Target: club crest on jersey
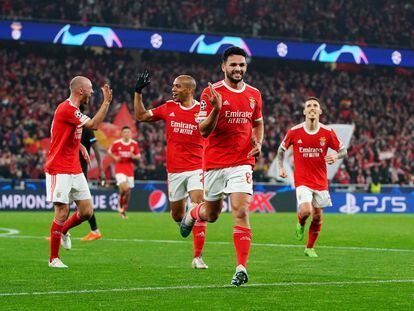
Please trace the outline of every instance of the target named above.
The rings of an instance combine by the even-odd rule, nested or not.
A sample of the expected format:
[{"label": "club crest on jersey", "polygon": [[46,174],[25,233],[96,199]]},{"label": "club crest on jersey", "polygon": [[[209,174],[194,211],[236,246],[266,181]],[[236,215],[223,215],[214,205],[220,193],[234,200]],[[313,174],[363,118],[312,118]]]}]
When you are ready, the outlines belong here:
[{"label": "club crest on jersey", "polygon": [[80,119],[82,117],[82,113],[78,110],[76,110],[75,113],[75,117]]},{"label": "club crest on jersey", "polygon": [[206,109],[206,105],[207,105],[205,100],[201,100],[200,105],[200,110],[205,110]]},{"label": "club crest on jersey", "polygon": [[323,146],[324,146],[326,142],[326,138],[325,137],[321,137],[320,140],[320,145]]},{"label": "club crest on jersey", "polygon": [[255,98],[251,97],[249,97],[250,108],[253,109],[254,109],[256,102]]}]

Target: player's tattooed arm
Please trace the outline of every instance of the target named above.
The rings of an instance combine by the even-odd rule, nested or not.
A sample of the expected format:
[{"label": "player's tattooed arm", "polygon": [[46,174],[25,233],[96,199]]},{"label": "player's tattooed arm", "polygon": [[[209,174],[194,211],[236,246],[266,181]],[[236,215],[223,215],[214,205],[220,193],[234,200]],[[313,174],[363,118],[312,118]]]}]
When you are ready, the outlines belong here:
[{"label": "player's tattooed arm", "polygon": [[103,101],[98,111],[93,118],[86,122],[84,126],[88,128],[96,130],[98,127],[103,121],[109,109],[109,106],[112,100],[112,90],[108,84],[105,84],[101,89],[103,93]]},{"label": "player's tattooed arm", "polygon": [[264,128],[262,120],[261,122],[256,122],[255,125],[252,130],[252,146],[253,146],[252,150],[248,153],[247,157],[258,157],[261,153],[262,144],[264,133]]},{"label": "player's tattooed arm", "polygon": [[277,157],[279,172],[279,176],[283,178],[286,178],[287,176],[286,171],[284,168],[283,163],[284,159],[285,151],[282,147],[281,145],[280,145],[277,152]]},{"label": "player's tattooed arm", "polygon": [[219,115],[222,105],[222,98],[220,93],[219,93],[213,88],[211,83],[209,83],[209,87],[211,95],[209,98],[209,100],[213,107],[212,111],[210,113],[206,119],[199,124],[199,126],[200,134],[205,138],[209,136],[210,134],[215,128],[217,124]]},{"label": "player's tattooed arm", "polygon": [[325,156],[325,160],[328,164],[332,164],[336,162],[338,160],[343,158],[347,155],[347,151],[346,148],[341,148],[338,152],[337,154],[332,154]]},{"label": "player's tattooed arm", "polygon": [[147,110],[144,106],[142,96],[142,90],[151,83],[150,79],[150,75],[148,71],[147,70],[143,72],[145,73],[138,74],[138,75],[135,88],[134,99],[134,110],[136,119],[141,122],[147,122],[151,120],[152,116],[151,112]]}]

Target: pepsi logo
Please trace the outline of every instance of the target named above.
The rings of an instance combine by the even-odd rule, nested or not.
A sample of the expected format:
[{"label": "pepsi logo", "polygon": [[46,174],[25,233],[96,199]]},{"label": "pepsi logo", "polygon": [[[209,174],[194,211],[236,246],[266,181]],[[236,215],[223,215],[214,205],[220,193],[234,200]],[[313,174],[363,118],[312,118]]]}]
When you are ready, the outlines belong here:
[{"label": "pepsi logo", "polygon": [[165,193],[161,190],[155,190],[153,191],[152,191],[149,197],[149,202],[148,200],[149,207],[152,212],[156,212],[158,213],[163,212],[166,210],[167,206],[167,197]]}]

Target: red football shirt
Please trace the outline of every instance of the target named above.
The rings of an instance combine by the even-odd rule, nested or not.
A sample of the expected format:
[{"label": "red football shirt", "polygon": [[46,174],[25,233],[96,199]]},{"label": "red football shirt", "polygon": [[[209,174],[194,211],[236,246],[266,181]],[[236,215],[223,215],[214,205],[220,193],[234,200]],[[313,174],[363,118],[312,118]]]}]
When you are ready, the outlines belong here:
[{"label": "red football shirt", "polygon": [[[210,134],[206,140],[203,161],[203,166],[204,170],[232,167],[242,165],[249,165],[254,166],[255,162],[255,157],[248,158],[247,155],[252,149],[252,129],[255,122],[262,121],[262,101],[261,94],[259,90],[245,83],[241,90],[234,89],[227,85],[224,80],[218,82],[213,85],[214,89],[222,95],[222,106],[216,127]],[[213,108],[209,100],[210,92],[208,87],[203,90],[201,97],[199,119],[203,120],[209,115]]]},{"label": "red football shirt", "polygon": [[55,112],[51,128],[51,144],[46,158],[45,171],[50,174],[77,174],[82,173],[79,157],[79,150],[82,133],[82,127],[90,118],[82,113],[77,106],[73,105],[69,99],[68,99],[58,105],[58,106]]},{"label": "red football shirt", "polygon": [[140,154],[140,150],[137,142],[132,139],[128,142],[125,142],[121,139],[117,139],[119,140],[114,141],[109,150],[113,154],[120,157],[120,161],[115,163],[115,174],[123,174],[129,177],[134,177],[134,166],[133,162],[132,155],[136,155]]},{"label": "red football shirt", "polygon": [[306,186],[314,190],[328,190],[327,165],[324,158],[327,153],[328,147],[336,151],[342,149],[343,145],[338,138],[332,129],[320,123],[319,124],[319,128],[314,132],[309,132],[305,127],[305,122],[290,129],[287,133],[281,145],[281,146],[285,151],[293,144],[294,167],[295,165],[294,173],[295,187]]},{"label": "red football shirt", "polygon": [[200,103],[196,100],[193,106],[187,108],[176,102],[171,100],[150,111],[152,115],[152,120],[163,120],[166,122],[167,156],[167,172],[172,173],[177,173],[195,170],[202,169],[203,139],[199,132],[197,119],[200,108]]}]

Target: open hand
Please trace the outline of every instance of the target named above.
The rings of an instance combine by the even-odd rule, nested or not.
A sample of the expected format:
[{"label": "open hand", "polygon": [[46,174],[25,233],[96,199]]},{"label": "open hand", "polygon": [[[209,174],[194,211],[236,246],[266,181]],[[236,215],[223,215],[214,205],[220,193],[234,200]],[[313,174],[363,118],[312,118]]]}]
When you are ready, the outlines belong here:
[{"label": "open hand", "polygon": [[142,73],[138,74],[135,87],[135,92],[141,94],[143,89],[151,83],[150,78],[150,73],[146,70]]},{"label": "open hand", "polygon": [[210,97],[209,95],[209,100],[213,107],[219,110],[221,109],[222,105],[222,98],[221,94],[216,91],[213,87],[211,83],[209,81],[209,87],[211,95]]},{"label": "open hand", "polygon": [[105,84],[101,89],[103,93],[104,98],[104,102],[110,103],[112,100],[112,90],[108,84]]}]

